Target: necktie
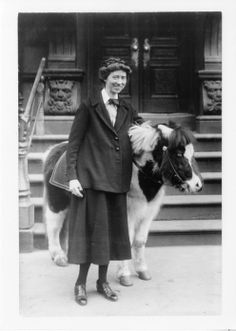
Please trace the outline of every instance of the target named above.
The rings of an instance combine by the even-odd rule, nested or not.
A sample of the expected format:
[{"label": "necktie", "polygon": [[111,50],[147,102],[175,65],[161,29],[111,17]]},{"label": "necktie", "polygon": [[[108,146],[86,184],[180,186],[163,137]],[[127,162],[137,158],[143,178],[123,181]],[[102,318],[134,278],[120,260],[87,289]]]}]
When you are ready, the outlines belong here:
[{"label": "necktie", "polygon": [[115,105],[117,108],[119,105],[119,100],[117,99],[113,99],[111,98],[108,100],[109,104]]}]

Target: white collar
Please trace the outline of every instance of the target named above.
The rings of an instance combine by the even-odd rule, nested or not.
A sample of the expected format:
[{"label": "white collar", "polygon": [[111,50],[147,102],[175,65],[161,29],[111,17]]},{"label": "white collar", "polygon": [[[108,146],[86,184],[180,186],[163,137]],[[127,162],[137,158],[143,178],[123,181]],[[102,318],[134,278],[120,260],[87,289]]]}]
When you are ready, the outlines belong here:
[{"label": "white collar", "polygon": [[[108,95],[106,90],[105,89],[104,87],[101,92],[102,93],[102,97],[105,104],[107,103],[110,98]],[[118,93],[114,98],[114,99],[118,99]]]}]

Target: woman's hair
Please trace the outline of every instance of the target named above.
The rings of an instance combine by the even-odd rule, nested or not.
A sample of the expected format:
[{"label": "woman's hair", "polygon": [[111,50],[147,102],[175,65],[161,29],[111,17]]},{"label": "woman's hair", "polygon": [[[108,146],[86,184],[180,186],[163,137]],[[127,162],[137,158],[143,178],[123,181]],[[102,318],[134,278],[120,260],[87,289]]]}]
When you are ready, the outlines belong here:
[{"label": "woman's hair", "polygon": [[107,59],[102,63],[100,68],[99,69],[99,79],[103,82],[105,81],[111,72],[118,70],[122,70],[126,72],[128,78],[132,71],[131,69],[126,63],[124,60],[118,57],[111,57]]}]

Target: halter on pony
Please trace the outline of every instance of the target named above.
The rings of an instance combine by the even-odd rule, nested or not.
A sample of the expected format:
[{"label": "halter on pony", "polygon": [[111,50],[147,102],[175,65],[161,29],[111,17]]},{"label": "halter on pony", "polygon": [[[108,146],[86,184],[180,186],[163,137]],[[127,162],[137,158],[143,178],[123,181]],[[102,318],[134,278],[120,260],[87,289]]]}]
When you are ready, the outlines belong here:
[{"label": "halter on pony", "polygon": [[[145,177],[151,181],[156,184],[164,184],[169,186],[173,186],[168,182],[164,182],[163,180],[156,180],[152,177],[151,177],[144,171],[142,166],[134,159],[133,158],[133,162],[138,169]],[[167,159],[174,173],[174,176],[179,179],[179,184],[184,184],[184,180],[182,179],[180,175],[175,168],[169,156],[168,147],[164,146],[163,147],[163,152],[164,152]],[[162,167],[160,167],[160,174],[162,175],[161,171]],[[163,158],[164,160],[164,157]]]}]

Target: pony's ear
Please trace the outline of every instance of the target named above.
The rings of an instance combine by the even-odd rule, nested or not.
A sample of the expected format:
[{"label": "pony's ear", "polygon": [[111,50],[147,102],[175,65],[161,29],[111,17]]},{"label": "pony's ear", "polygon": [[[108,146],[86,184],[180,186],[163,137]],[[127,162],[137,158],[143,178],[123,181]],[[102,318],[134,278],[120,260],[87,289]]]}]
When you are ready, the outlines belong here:
[{"label": "pony's ear", "polygon": [[133,151],[135,154],[139,154],[143,152],[149,152],[153,151],[157,143],[159,136],[160,138],[159,132],[157,129],[152,126],[151,125],[149,121],[145,122],[140,125],[134,125],[129,129],[128,134],[130,138],[132,145]]},{"label": "pony's ear", "polygon": [[172,120],[169,120],[168,125],[170,128],[175,129],[179,128],[181,126],[179,124]]},{"label": "pony's ear", "polygon": [[161,131],[162,134],[165,139],[169,140],[169,136],[170,138],[172,131],[173,133],[173,129],[168,126],[163,124],[159,124],[157,128]]}]

